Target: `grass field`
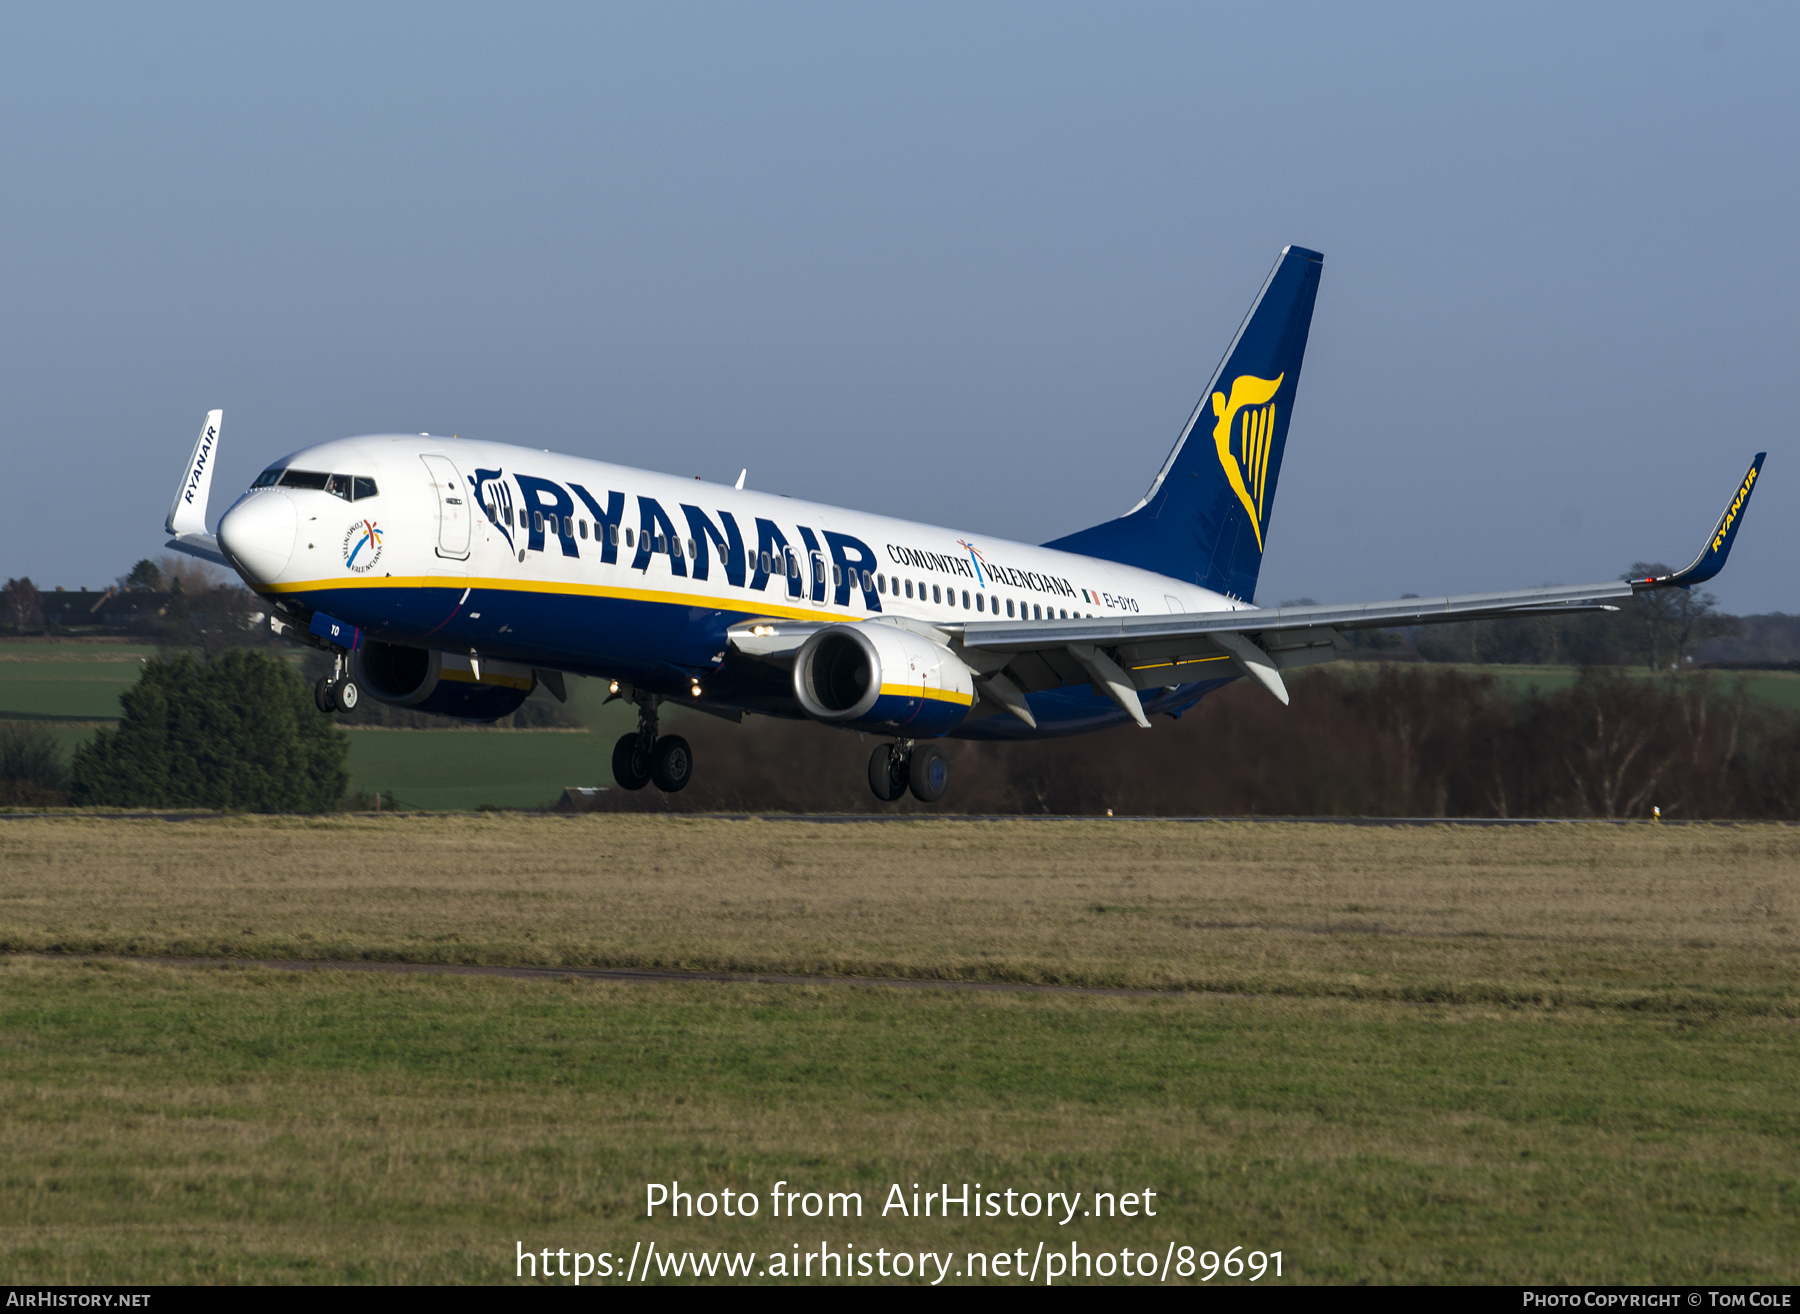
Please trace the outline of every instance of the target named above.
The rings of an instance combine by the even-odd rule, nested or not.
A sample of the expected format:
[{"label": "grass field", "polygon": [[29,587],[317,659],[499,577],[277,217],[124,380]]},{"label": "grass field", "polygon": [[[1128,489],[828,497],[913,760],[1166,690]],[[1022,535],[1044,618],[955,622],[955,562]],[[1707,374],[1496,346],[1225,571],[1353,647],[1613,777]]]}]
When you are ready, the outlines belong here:
[{"label": "grass field", "polygon": [[95,722],[115,719],[120,715],[119,694],[136,682],[144,661],[157,655],[153,646],[71,640],[64,642],[0,642],[0,721]]},{"label": "grass field", "polygon": [[[1169,823],[920,821],[869,827],[657,818],[401,817],[375,820],[21,821],[0,825],[0,945],[16,955],[0,967],[0,1262],[15,1281],[509,1280],[516,1244],[628,1253],[636,1242],[760,1251],[818,1244],[967,1251],[1055,1245],[1282,1249],[1288,1277],[1317,1281],[1796,1282],[1800,1202],[1800,979],[1800,831],[1786,827],[1416,830]],[[978,1181],[1025,1190],[1158,1190],[1156,1220],[1037,1220],[642,1220],[642,1183],[679,1177],[686,1188],[861,1190],[873,1213],[890,1184]],[[1170,987],[1189,991],[1137,998],[334,974],[69,961],[72,952],[683,967]]]},{"label": "grass field", "polygon": [[581,731],[405,730],[359,729],[350,732],[349,762],[354,788],[374,792],[391,792],[402,808],[434,810],[471,810],[484,805],[507,808],[533,808],[555,802],[567,786],[612,786],[610,763],[614,737]]},{"label": "grass field", "polygon": [[[354,790],[392,794],[404,808],[434,811],[545,806],[557,800],[568,785],[611,785],[610,756],[614,740],[633,726],[632,713],[620,703],[602,707],[603,689],[597,682],[575,680],[569,687],[587,734],[558,731],[391,730],[359,729],[352,732],[349,762]],[[134,682],[144,658],[156,656],[156,648],[122,643],[85,641],[25,642],[0,640],[0,721],[46,722],[67,753],[119,714],[118,694]],[[1509,690],[1550,692],[1570,685],[1577,675],[1573,667],[1458,667],[1494,676]],[[1800,711],[1800,673],[1756,672],[1743,676],[1754,698]],[[668,728],[680,733],[682,712],[668,715]]]},{"label": "grass field", "polygon": [[[1522,696],[1534,690],[1546,694],[1570,688],[1579,676],[1579,667],[1568,666],[1444,664],[1469,675],[1493,677],[1507,692]],[[1752,698],[1776,707],[1800,711],[1800,672],[1782,671],[1703,671],[1692,673],[1727,689],[1741,680]],[[1634,677],[1649,679],[1654,674],[1640,667],[1621,668]],[[1340,665],[1324,669],[1342,671],[1347,669]]]}]

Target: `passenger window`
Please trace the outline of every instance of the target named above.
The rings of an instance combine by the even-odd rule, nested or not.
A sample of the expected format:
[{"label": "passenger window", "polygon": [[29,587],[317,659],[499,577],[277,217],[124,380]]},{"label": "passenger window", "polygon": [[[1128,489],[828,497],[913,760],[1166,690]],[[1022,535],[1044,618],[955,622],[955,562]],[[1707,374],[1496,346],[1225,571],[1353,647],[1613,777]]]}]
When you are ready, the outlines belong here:
[{"label": "passenger window", "polygon": [[932,587],[932,599],[934,603],[941,604],[940,587],[934,584]]},{"label": "passenger window", "polygon": [[579,527],[579,535],[581,539],[586,540],[588,536],[588,525],[584,518],[578,521]]},{"label": "passenger window", "polygon": [[1041,610],[1035,603],[1032,608],[1033,614],[1033,619],[1042,619]]},{"label": "passenger window", "polygon": [[273,486],[277,484],[284,472],[284,468],[275,467],[266,470],[259,475],[252,485],[253,489]]},{"label": "passenger window", "polygon": [[984,594],[976,593],[975,598],[976,609],[979,613],[985,610]]},{"label": "passenger window", "polygon": [[625,536],[625,546],[629,548],[634,546],[634,531],[627,527],[624,532]]},{"label": "passenger window", "polygon": [[541,513],[537,512],[532,512],[532,518],[531,527],[534,533],[542,533],[544,529],[543,518]]},{"label": "passenger window", "polygon": [[619,526],[615,525],[608,525],[607,530],[607,535],[608,539],[612,545],[617,546],[620,539]]},{"label": "passenger window", "polygon": [[872,591],[872,581],[869,573],[866,570],[861,573],[861,585],[864,592]]},{"label": "passenger window", "polygon": [[904,596],[910,600],[913,596],[913,582],[909,579],[904,582]]},{"label": "passenger window", "polygon": [[832,583],[833,587],[841,587],[842,583],[842,569],[838,564],[833,563],[831,570]]},{"label": "passenger window", "polygon": [[970,594],[968,590],[963,590],[961,596],[963,609],[969,609],[971,605]]},{"label": "passenger window", "polygon": [[786,554],[789,578],[796,579],[800,578],[800,568],[797,554],[790,549]]}]

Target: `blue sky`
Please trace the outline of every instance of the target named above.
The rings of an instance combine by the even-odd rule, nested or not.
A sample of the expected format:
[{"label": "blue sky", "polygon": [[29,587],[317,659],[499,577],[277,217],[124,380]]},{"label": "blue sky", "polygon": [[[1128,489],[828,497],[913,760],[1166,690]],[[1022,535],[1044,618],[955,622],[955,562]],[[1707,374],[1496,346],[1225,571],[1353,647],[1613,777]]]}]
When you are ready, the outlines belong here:
[{"label": "blue sky", "polygon": [[1321,248],[1327,260],[1258,598],[1343,600],[1609,578],[1640,558],[1686,563],[1755,450],[1770,450],[1767,474],[1718,594],[1733,611],[1800,610],[1792,566],[1800,514],[1800,460],[1787,407],[1796,349],[1800,9],[1792,6],[901,6],[9,6],[0,10],[0,391],[12,508],[0,522],[0,574],[97,587],[161,548],[160,524],[205,410],[227,412],[213,514],[272,457],[322,439],[375,430],[456,432],[727,481],[746,465],[754,487],[1039,542],[1121,513],[1144,491],[1282,244]]}]

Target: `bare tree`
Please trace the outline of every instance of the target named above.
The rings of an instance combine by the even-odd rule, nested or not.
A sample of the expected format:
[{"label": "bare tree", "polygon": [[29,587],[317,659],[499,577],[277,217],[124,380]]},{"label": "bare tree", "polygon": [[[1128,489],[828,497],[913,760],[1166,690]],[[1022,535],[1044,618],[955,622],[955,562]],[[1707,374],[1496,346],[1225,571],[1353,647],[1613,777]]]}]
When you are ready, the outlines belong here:
[{"label": "bare tree", "polygon": [[42,625],[44,620],[40,594],[28,577],[9,578],[0,597],[0,616],[11,626],[16,635],[26,628]]}]

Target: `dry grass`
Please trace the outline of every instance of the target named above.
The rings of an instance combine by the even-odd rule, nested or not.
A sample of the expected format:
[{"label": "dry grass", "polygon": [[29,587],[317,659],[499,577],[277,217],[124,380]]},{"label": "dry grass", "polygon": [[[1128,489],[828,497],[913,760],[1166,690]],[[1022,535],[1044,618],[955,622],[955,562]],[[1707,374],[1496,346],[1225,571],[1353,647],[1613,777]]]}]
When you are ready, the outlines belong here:
[{"label": "dry grass", "polygon": [[1664,1011],[1800,1014],[1796,928],[1800,920],[1800,830],[1782,826],[1474,829],[1086,821],[898,822],[877,827],[662,817],[402,817],[372,819],[26,820],[0,826],[0,949],[23,951],[699,968],[1015,980],[1437,1001],[1619,1006]]}]

